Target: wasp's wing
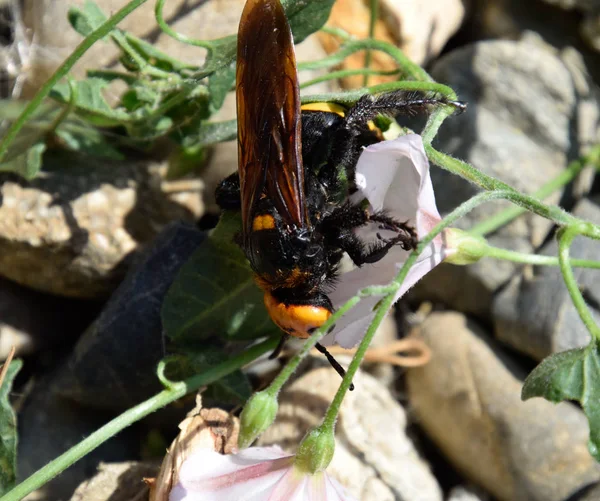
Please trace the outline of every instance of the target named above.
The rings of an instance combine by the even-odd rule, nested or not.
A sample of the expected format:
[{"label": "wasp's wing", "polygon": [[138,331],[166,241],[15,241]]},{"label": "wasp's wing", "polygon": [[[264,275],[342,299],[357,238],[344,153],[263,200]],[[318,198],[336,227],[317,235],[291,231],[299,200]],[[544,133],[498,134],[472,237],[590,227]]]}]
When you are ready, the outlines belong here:
[{"label": "wasp's wing", "polygon": [[309,225],[305,202],[304,177],[301,154],[301,119],[299,89],[293,41],[290,28],[279,0],[248,0],[243,12],[238,35],[237,74],[238,154],[244,234],[248,233],[251,227],[256,204],[263,194],[270,199],[285,222],[300,227],[305,227]]}]

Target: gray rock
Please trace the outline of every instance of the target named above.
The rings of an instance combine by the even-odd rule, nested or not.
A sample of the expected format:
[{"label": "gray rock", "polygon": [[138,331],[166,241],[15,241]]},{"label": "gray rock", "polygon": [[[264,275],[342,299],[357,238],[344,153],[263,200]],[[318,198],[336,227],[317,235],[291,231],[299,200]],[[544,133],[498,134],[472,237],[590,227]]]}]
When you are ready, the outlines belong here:
[{"label": "gray rock", "polygon": [[[57,395],[51,383],[47,382],[53,376],[48,375],[45,383],[41,377],[19,415],[18,468],[18,482],[23,480],[98,429],[112,418],[113,414],[83,408]],[[68,500],[77,486],[94,473],[100,462],[124,461],[139,455],[139,436],[132,427],[120,433],[118,437],[106,442],[85,456],[41,488],[26,498],[30,500],[45,501]]]},{"label": "gray rock", "polygon": [[97,312],[98,306],[92,303],[66,298],[60,298],[36,292],[4,279],[0,279],[0,362],[6,358],[13,345],[16,349],[17,356],[28,355],[69,341],[80,335],[82,331],[91,321]]},{"label": "gray rock", "polygon": [[491,501],[490,497],[480,489],[470,486],[466,487],[462,486],[459,486],[452,489],[449,494],[447,501]]},{"label": "gray rock", "polygon": [[90,479],[82,483],[75,491],[70,501],[131,501],[147,499],[149,489],[142,479],[155,477],[158,470],[158,464],[149,462],[135,462],[131,461],[120,463],[103,463],[99,465],[98,472]]},{"label": "gray rock", "polygon": [[456,468],[470,480],[478,484],[501,501],[563,501],[576,492],[600,479],[600,467],[589,454],[587,447],[589,430],[585,416],[579,409],[568,403],[554,404],[538,398],[523,403],[520,397],[522,384],[512,364],[488,336],[460,313],[433,313],[420,327],[420,333],[432,350],[432,363],[407,371],[407,383],[410,402],[418,422]]},{"label": "gray rock", "polygon": [[[23,285],[42,291],[65,296],[89,298],[107,296],[123,278],[132,254],[153,238],[171,220],[196,220],[203,212],[202,189],[198,182],[188,190],[176,192],[168,191],[169,183],[164,181],[167,165],[156,162],[126,161],[120,162],[86,158],[84,162],[75,155],[51,159],[47,162],[48,170],[29,183],[6,174],[0,176],[0,274]],[[64,168],[54,169],[57,163]]]},{"label": "gray rock", "polygon": [[[436,480],[406,434],[407,417],[404,410],[391,395],[388,389],[371,376],[359,371],[354,380],[356,391],[346,394],[336,426],[336,448],[334,457],[327,471],[345,487],[351,495],[362,501],[392,501],[398,499],[406,501],[442,501],[442,492]],[[279,445],[292,453],[304,435],[309,429],[319,424],[339,385],[339,381],[331,367],[314,369],[303,375],[282,390],[279,400],[279,408],[276,421],[259,439],[259,445]]]},{"label": "gray rock", "polygon": [[550,4],[556,5],[564,9],[576,9],[582,11],[600,11],[600,1],[596,0],[543,0]]},{"label": "gray rock", "polygon": [[105,306],[102,312],[78,342],[75,349],[59,372],[54,382],[57,393],[86,406],[104,409],[123,410],[135,405],[162,389],[155,373],[156,365],[165,354],[165,343],[160,314],[164,297],[179,269],[203,240],[206,235],[189,225],[173,223],[163,231],[122,283]]},{"label": "gray rock", "polygon": [[[587,345],[591,337],[573,305],[558,267],[540,266],[535,268],[527,267],[494,299],[493,317],[496,337],[520,351],[540,360],[553,353]],[[581,268],[574,268],[575,277],[586,297],[596,321],[600,323],[600,311],[596,308],[600,301],[599,271]],[[577,238],[570,249],[572,258],[598,259],[600,246],[596,241],[585,238]],[[600,223],[600,206],[583,199],[572,212],[577,216],[595,223]],[[558,256],[557,241],[553,239],[540,250],[541,255]]]},{"label": "gray rock", "polygon": [[[581,98],[571,72],[551,48],[541,43],[504,41],[491,41],[478,43],[455,50],[438,61],[431,72],[435,79],[453,87],[460,98],[470,103],[467,112],[448,120],[441,129],[435,144],[438,149],[468,161],[484,172],[502,180],[522,191],[531,193],[561,172],[569,162],[580,155],[582,149],[596,133],[599,113],[581,129],[578,120]],[[462,308],[466,312],[484,315],[489,311],[493,292],[514,273],[515,266],[509,263],[483,260],[465,269],[451,268],[445,273],[454,274],[453,283],[478,282],[478,288],[484,292],[475,303]],[[490,239],[492,244],[520,251],[529,252],[541,245],[552,224],[543,218],[527,214],[498,231]],[[441,169],[432,169],[432,177],[440,212],[446,213],[478,192],[475,186]],[[506,202],[483,205],[461,220],[457,226],[469,228],[507,207]],[[456,295],[440,290],[443,301],[453,307],[458,307]],[[559,201],[562,193],[556,192],[547,201],[555,203]],[[435,280],[435,274],[424,278],[425,286]]]}]

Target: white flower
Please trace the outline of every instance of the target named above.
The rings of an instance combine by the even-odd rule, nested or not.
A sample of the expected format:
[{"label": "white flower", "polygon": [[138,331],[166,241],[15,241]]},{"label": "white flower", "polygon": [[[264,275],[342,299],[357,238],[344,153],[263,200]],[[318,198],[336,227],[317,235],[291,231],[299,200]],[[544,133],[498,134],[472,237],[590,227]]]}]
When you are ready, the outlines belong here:
[{"label": "white flower", "polygon": [[[418,238],[422,240],[441,219],[436,206],[434,193],[429,171],[429,166],[420,135],[410,134],[391,140],[379,142],[364,149],[357,163],[356,183],[360,190],[352,196],[352,201],[359,202],[366,198],[374,211],[383,210],[398,221],[407,222],[416,228]],[[333,292],[329,295],[335,308],[342,305],[364,287],[389,284],[397,274],[410,253],[395,245],[378,263],[365,265],[342,275]],[[338,321],[333,332],[323,338],[322,345],[338,344],[345,348],[352,348],[361,340],[374,316],[373,308],[381,297],[367,297]],[[447,244],[446,232],[443,232],[427,247],[410,270],[396,296],[396,301],[420,279],[443,260],[456,251]],[[377,239],[377,226],[359,230],[359,234],[366,242]]]},{"label": "white flower", "polygon": [[251,447],[236,454],[222,455],[210,449],[199,449],[189,456],[180,469],[177,483],[170,492],[169,501],[355,501],[344,492],[343,487],[323,471],[313,475],[299,471],[294,464],[294,456],[286,454],[278,447]]}]

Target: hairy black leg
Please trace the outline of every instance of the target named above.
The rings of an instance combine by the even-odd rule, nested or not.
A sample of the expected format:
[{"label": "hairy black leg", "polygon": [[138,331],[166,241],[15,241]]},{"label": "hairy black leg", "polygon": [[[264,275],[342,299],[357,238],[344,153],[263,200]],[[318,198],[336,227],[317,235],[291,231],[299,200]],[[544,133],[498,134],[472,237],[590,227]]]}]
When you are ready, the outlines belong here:
[{"label": "hairy black leg", "polygon": [[[405,250],[411,250],[417,246],[416,230],[406,223],[397,221],[383,212],[370,213],[359,206],[347,203],[335,210],[324,219],[321,224],[321,229],[327,240],[327,247],[340,249],[346,252],[357,266],[376,262],[383,258],[392,247],[399,245]],[[354,234],[353,230],[370,222],[380,223],[380,228],[395,232],[396,236],[386,240],[381,238],[378,242],[367,244]]]},{"label": "hairy black leg", "polygon": [[[418,244],[418,238],[416,230],[413,226],[409,225],[407,221],[403,222],[399,222],[394,219],[383,212],[380,212],[369,215],[369,221],[381,223],[380,229],[396,232],[399,236],[392,239],[401,238],[395,243],[401,243],[404,250],[412,250],[416,248]],[[382,238],[378,235],[381,240],[386,240]],[[406,238],[402,238],[403,235]]]},{"label": "hairy black leg", "polygon": [[284,334],[281,338],[277,346],[274,350],[269,356],[269,360],[272,360],[278,358],[282,351],[286,342],[287,342],[288,336]]},{"label": "hairy black leg", "polygon": [[349,109],[346,115],[346,126],[349,127],[365,125],[379,115],[393,116],[401,114],[406,115],[413,116],[419,113],[426,112],[433,108],[441,106],[452,106],[459,112],[466,110],[466,104],[462,102],[449,100],[435,93],[418,91],[411,91],[399,90],[377,95],[365,94],[357,101],[353,107]]},{"label": "hairy black leg", "polygon": [[224,179],[217,187],[215,191],[215,199],[220,208],[224,210],[240,210],[241,206],[240,191],[240,185],[239,174],[235,172]]},{"label": "hairy black leg", "polygon": [[[317,350],[325,356],[330,364],[343,379],[346,373],[343,367],[335,359],[324,346],[319,343],[318,342],[315,346]],[[353,383],[351,383],[348,390],[353,391],[355,387]]]}]

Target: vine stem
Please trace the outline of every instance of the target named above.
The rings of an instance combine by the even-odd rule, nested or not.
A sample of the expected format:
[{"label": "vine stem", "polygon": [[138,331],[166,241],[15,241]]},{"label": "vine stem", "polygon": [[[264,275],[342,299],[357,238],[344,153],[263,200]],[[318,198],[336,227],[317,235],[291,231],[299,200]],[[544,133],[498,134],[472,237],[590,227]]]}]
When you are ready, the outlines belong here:
[{"label": "vine stem", "polygon": [[[378,328],[382,321],[397,299],[396,295],[411,268],[425,248],[432,242],[435,237],[457,220],[481,204],[498,199],[511,199],[515,196],[512,192],[497,190],[478,194],[458,207],[437,224],[428,235],[424,237],[415,250],[408,257],[398,274],[390,285],[392,289],[379,303],[374,318],[360,344],[332,401],[327,410],[322,423],[319,428],[322,432],[333,434],[338,414],[343,400]],[[373,291],[377,291],[377,287]]]},{"label": "vine stem", "polygon": [[[492,246],[488,246],[485,257],[500,259],[517,263],[546,266],[560,266],[559,257],[522,253]],[[575,267],[595,269],[600,269],[600,261],[580,259],[572,259],[570,262],[571,266]]]},{"label": "vine stem", "polygon": [[[597,165],[600,157],[600,145],[594,147],[589,153],[583,157],[573,161],[557,176],[541,187],[533,196],[542,200],[546,198],[557,190],[574,180],[587,165]],[[471,228],[468,232],[474,235],[484,236],[493,232],[510,222],[527,211],[521,207],[512,206],[485,220]]]},{"label": "vine stem", "polygon": [[138,421],[151,413],[188,394],[227,375],[251,362],[265,353],[274,349],[277,343],[277,338],[271,338],[259,344],[252,346],[240,354],[215,367],[181,382],[170,382],[168,387],[149,399],[128,410],[97,430],[82,441],[46,465],[26,479],[0,498],[0,501],[18,501],[43,485],[90,452],[125,428]]},{"label": "vine stem", "polygon": [[559,207],[545,204],[534,196],[522,194],[507,184],[483,173],[467,163],[435,150],[431,145],[425,143],[424,147],[430,161],[450,172],[460,176],[485,190],[492,191],[499,190],[508,191],[512,194],[511,201],[516,205],[552,221],[561,226],[576,226],[581,229],[581,234],[594,239],[600,239],[600,227],[591,223],[586,222],[568,213]]},{"label": "vine stem", "polygon": [[148,0],[132,0],[118,11],[82,41],[70,56],[65,60],[48,80],[37,92],[21,113],[8,129],[3,137],[0,141],[0,163],[7,152],[9,147],[20,131],[55,85],[64,77],[65,77],[75,64],[96,42],[109,34],[116,26],[121,21],[132,12]]},{"label": "vine stem", "polygon": [[[372,40],[375,39],[375,29],[376,23],[378,16],[379,4],[378,0],[370,0],[370,10],[369,29],[368,38]],[[369,48],[365,54],[364,68],[369,69],[371,64],[372,58],[372,52]],[[363,86],[367,87],[369,78],[369,73],[365,73],[363,81]]]},{"label": "vine stem", "polygon": [[212,42],[204,40],[193,39],[174,30],[168,25],[164,19],[163,11],[165,0],[157,0],[155,7],[155,18],[160,28],[169,36],[176,40],[189,45],[201,47],[209,50],[210,51],[214,50],[214,45]]},{"label": "vine stem", "polygon": [[570,259],[570,247],[575,237],[583,233],[586,230],[577,225],[573,225],[560,229],[557,236],[558,240],[560,268],[563,276],[564,281],[573,303],[581,319],[592,336],[596,341],[600,341],[600,328],[596,323],[582,295],[572,270]]}]

